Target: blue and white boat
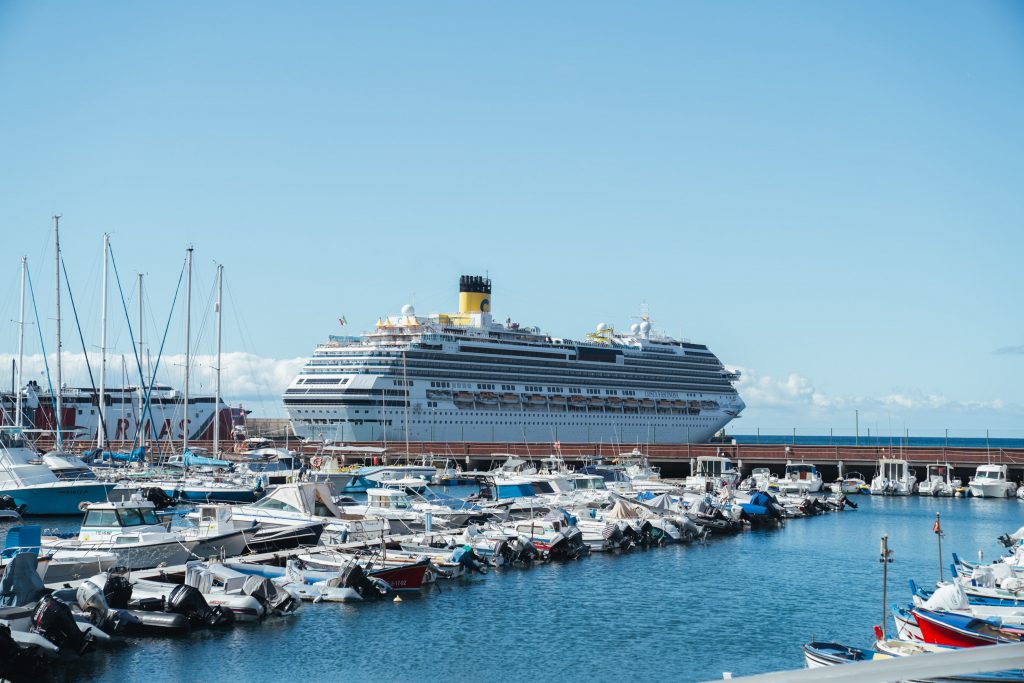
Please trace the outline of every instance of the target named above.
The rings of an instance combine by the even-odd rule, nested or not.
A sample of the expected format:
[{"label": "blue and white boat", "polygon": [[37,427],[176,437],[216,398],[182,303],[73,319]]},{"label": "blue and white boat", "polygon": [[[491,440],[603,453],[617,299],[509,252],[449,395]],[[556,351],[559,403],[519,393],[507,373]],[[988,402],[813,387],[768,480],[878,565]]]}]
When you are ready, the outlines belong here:
[{"label": "blue and white boat", "polygon": [[425,487],[437,473],[436,467],[421,465],[379,465],[359,468],[352,473],[352,478],[340,492],[345,493],[363,493],[371,488],[375,488],[398,481],[422,480]]},{"label": "blue and white boat", "polygon": [[45,463],[40,454],[27,446],[19,429],[7,427],[0,429],[0,496],[9,495],[19,506],[25,505],[25,516],[81,515],[84,504],[106,501],[109,493],[115,487],[114,483],[95,480],[65,480],[58,477]]}]

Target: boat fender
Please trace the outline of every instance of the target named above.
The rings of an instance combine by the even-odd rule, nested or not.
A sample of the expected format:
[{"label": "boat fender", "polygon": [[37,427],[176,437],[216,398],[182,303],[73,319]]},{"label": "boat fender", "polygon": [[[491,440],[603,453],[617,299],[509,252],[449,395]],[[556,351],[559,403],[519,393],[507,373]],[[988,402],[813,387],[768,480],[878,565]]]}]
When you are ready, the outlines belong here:
[{"label": "boat fender", "polygon": [[320,469],[323,464],[323,458],[320,456],[314,456],[310,461],[310,465],[315,469]]}]

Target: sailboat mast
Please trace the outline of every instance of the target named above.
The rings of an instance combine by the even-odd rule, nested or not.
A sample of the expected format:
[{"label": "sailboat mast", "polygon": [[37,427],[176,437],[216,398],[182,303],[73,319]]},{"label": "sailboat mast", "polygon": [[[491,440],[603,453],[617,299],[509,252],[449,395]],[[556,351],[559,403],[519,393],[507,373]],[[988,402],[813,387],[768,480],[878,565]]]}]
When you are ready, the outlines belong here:
[{"label": "sailboat mast", "polygon": [[223,274],[223,265],[217,265],[217,299],[216,304],[217,326],[217,348],[215,394],[214,408],[215,414],[213,429],[213,449],[214,457],[218,457],[220,436],[220,418],[221,382],[222,336],[222,296]]},{"label": "sailboat mast", "polygon": [[191,353],[190,342],[191,318],[191,296],[192,274],[192,263],[193,247],[189,246],[187,250],[186,307],[185,334],[185,366],[184,391],[183,445],[183,451],[188,449],[189,429],[189,419],[190,357]]},{"label": "sailboat mast", "polygon": [[22,396],[23,382],[22,365],[23,367],[24,347],[25,303],[25,291],[27,267],[27,257],[23,256],[22,261],[20,295],[19,338],[19,344],[16,387],[16,412],[15,425],[20,429],[23,425],[23,400]]},{"label": "sailboat mast", "polygon": [[147,381],[144,362],[143,339],[143,324],[144,320],[143,307],[143,275],[140,271],[138,274],[138,293],[139,323],[138,346],[138,360],[140,368],[139,407],[139,414],[137,426],[137,434],[140,446],[145,445],[143,441],[145,437],[143,431],[144,416],[145,407],[144,402],[145,390]]},{"label": "sailboat mast", "polygon": [[108,265],[109,235],[105,233],[103,237],[102,301],[101,306],[101,326],[100,349],[101,354],[98,401],[99,405],[99,427],[97,435],[97,447],[102,453],[106,440],[106,414],[105,410],[106,402],[105,394],[106,390],[105,384],[107,359],[106,358],[107,311],[108,297]]},{"label": "sailboat mast", "polygon": [[56,387],[53,399],[55,408],[56,441],[59,448],[63,448],[61,428],[62,398],[62,366],[61,362],[62,352],[61,323],[61,291],[60,264],[61,256],[59,238],[59,225],[60,215],[54,215],[55,249],[56,331]]}]

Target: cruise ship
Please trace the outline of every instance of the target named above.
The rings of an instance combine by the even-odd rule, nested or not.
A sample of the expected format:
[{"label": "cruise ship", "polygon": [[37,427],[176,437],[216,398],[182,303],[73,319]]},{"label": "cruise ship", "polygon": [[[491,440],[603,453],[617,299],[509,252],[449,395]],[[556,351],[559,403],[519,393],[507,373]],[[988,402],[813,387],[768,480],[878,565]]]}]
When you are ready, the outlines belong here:
[{"label": "cruise ship", "polygon": [[705,345],[673,339],[654,330],[646,314],[623,334],[602,323],[582,340],[555,337],[511,321],[497,322],[491,317],[491,280],[480,276],[461,276],[458,313],[417,315],[412,305],[403,306],[400,315],[379,319],[373,331],[357,336],[333,336],[315,349],[282,397],[296,436],[317,441],[515,442],[648,444],[706,442],[746,407],[733,385],[738,380]]}]

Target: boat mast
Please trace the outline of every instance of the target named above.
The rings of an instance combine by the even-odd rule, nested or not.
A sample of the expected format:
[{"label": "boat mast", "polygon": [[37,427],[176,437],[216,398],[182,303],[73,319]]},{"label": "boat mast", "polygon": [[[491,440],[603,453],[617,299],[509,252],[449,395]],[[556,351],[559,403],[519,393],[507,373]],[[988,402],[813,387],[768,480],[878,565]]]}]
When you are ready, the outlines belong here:
[{"label": "boat mast", "polygon": [[137,434],[140,446],[144,445],[144,436],[143,429],[145,405],[144,406],[145,387],[147,382],[146,375],[144,368],[143,331],[144,314],[143,313],[143,275],[140,271],[138,275],[139,330],[138,339],[138,359],[141,374],[139,392],[139,414],[137,426]]},{"label": "boat mast", "polygon": [[22,371],[24,352],[25,299],[25,290],[27,267],[27,257],[23,256],[21,274],[19,330],[19,344],[16,387],[16,411],[15,424],[17,428],[21,429],[23,421],[23,407],[22,388],[23,376]]},{"label": "boat mast", "polygon": [[217,298],[215,311],[217,316],[217,349],[215,395],[215,413],[213,437],[213,453],[216,458],[219,451],[220,431],[220,412],[221,390],[221,369],[222,347],[222,296],[223,274],[223,265],[217,265]]},{"label": "boat mast", "polygon": [[405,398],[404,410],[406,458],[408,464],[411,457],[409,442],[410,441],[409,432],[409,406],[410,392],[407,371],[407,352],[403,351],[402,360],[403,358],[403,379]]},{"label": "boat mast", "polygon": [[56,440],[59,450],[63,449],[61,426],[62,398],[62,369],[61,362],[62,350],[61,327],[61,291],[60,268],[61,256],[59,238],[59,225],[60,215],[54,215],[55,249],[56,319],[56,389],[53,399],[55,408],[55,424],[57,432]]},{"label": "boat mast", "polygon": [[183,433],[183,452],[188,449],[189,427],[189,390],[190,340],[191,316],[191,295],[193,246],[188,246],[186,257],[187,269],[186,292],[185,350],[184,406]]},{"label": "boat mast", "polygon": [[97,448],[102,452],[106,442],[105,397],[106,352],[107,315],[108,293],[108,265],[109,235],[105,233],[103,237],[102,301],[101,306],[101,333],[100,348],[101,356],[98,400],[99,404],[99,427],[97,435]]}]

